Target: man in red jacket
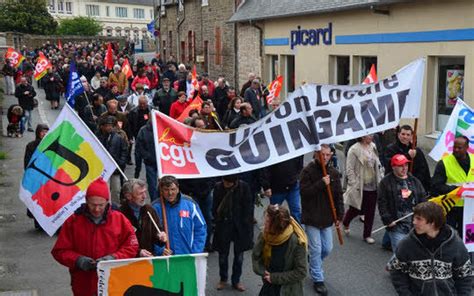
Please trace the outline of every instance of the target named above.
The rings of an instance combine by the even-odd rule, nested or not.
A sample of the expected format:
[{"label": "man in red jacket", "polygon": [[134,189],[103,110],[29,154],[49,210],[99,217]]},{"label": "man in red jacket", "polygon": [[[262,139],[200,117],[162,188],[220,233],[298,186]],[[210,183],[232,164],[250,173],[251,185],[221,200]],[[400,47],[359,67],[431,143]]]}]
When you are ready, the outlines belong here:
[{"label": "man in red jacket", "polygon": [[68,267],[71,275],[71,285],[74,296],[97,296],[97,285],[98,279],[96,269],[98,261],[132,258],[138,254],[138,242],[132,226],[126,217],[118,211],[112,209],[109,202],[110,194],[107,183],[100,177],[89,185],[86,195],[86,202],[72,216],[67,219],[63,225],[56,243],[51,252],[53,256],[59,263]]}]

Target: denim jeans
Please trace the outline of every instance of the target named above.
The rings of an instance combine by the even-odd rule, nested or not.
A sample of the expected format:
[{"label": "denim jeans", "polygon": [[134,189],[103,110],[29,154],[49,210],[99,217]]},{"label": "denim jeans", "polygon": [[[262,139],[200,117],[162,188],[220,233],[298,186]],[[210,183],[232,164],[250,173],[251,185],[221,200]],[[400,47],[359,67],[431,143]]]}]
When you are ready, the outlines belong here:
[{"label": "denim jeans", "polygon": [[[236,285],[240,282],[240,278],[242,274],[243,256],[244,252],[236,253],[234,248],[234,255],[232,268],[232,272],[231,281],[232,285]],[[219,253],[219,268],[220,280],[227,283],[228,277],[228,264],[229,250],[225,253]]]},{"label": "denim jeans", "polygon": [[396,248],[398,244],[407,234],[407,233],[399,231],[395,230],[387,231],[388,235],[389,235],[393,253],[395,254]]},{"label": "denim jeans", "polygon": [[148,187],[148,190],[151,201],[152,202],[159,197],[157,187],[157,170],[156,166],[149,165],[145,165],[146,173],[146,179]]},{"label": "denim jeans", "polygon": [[301,213],[300,190],[300,186],[299,181],[290,187],[288,191],[284,192],[272,193],[270,200],[271,205],[276,204],[281,205],[286,199],[290,212],[294,219],[300,223],[301,219]]},{"label": "denim jeans", "polygon": [[207,229],[206,246],[207,247],[209,247],[213,231],[212,222],[212,210],[213,192],[211,191],[207,196],[203,197],[193,197],[196,201],[197,202],[206,222]]},{"label": "denim jeans", "polygon": [[31,129],[32,129],[32,110],[26,110],[26,109],[24,110],[23,125],[24,129],[28,128]]},{"label": "denim jeans", "polygon": [[311,278],[313,282],[324,282],[324,277],[322,265],[323,261],[330,253],[333,247],[332,226],[325,228],[319,228],[311,226],[305,225],[305,229],[308,239],[309,263],[309,270]]}]

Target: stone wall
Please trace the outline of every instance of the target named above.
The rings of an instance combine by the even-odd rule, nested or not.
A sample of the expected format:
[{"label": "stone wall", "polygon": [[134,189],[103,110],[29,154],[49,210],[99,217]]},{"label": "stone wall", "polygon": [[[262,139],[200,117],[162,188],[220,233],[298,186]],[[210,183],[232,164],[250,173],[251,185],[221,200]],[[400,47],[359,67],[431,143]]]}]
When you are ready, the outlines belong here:
[{"label": "stone wall", "polygon": [[[160,17],[160,51],[165,60],[169,59],[170,55],[174,55],[178,62],[183,62],[188,65],[196,64],[198,73],[207,71],[211,79],[214,80],[221,75],[225,76],[231,85],[235,85],[236,81],[236,61],[235,26],[233,23],[226,23],[233,13],[235,8],[236,0],[209,0],[209,6],[201,6],[202,0],[193,0],[185,2],[184,12],[178,12],[177,5],[172,5],[166,6],[166,15]],[[189,43],[194,44],[193,54],[190,57]],[[190,38],[190,31],[194,36],[194,38]],[[182,53],[184,52],[184,61],[182,61]],[[182,49],[183,43],[184,41],[184,51]],[[207,45],[207,55],[206,52],[206,43]]]},{"label": "stone wall", "polygon": [[238,85],[241,87],[244,83],[248,81],[248,75],[251,71],[262,78],[263,72],[263,63],[262,58],[263,54],[261,46],[261,32],[256,27],[246,23],[239,23],[237,26],[237,50],[238,72]]}]

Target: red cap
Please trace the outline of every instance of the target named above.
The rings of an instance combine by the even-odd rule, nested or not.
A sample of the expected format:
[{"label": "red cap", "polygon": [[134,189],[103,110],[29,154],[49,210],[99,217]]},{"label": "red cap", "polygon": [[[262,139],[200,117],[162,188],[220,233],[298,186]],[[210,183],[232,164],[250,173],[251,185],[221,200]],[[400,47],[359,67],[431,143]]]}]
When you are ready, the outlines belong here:
[{"label": "red cap", "polygon": [[110,198],[110,194],[107,182],[104,181],[102,177],[99,177],[99,178],[92,182],[89,186],[86,193],[86,199],[89,197],[96,196],[104,198],[105,200],[109,200]]},{"label": "red cap", "polygon": [[406,158],[405,155],[401,154],[395,154],[391,159],[391,166],[401,166],[407,163],[412,162]]}]

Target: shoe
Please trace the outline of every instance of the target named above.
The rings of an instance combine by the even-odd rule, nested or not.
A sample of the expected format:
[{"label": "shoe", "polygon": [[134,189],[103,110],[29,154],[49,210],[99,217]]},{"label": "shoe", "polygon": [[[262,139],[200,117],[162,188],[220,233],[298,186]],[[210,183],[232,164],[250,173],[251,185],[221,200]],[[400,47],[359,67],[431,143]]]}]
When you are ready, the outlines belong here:
[{"label": "shoe", "polygon": [[242,283],[236,283],[238,284],[234,284],[233,283],[232,288],[240,292],[242,292],[246,291],[246,289],[243,285]]},{"label": "shoe", "polygon": [[366,237],[365,240],[368,244],[374,244],[375,242],[375,240],[371,237]]},{"label": "shoe", "polygon": [[32,128],[28,128],[27,131],[30,132],[34,132],[34,131]]},{"label": "shoe", "polygon": [[393,252],[392,248],[390,244],[386,244],[388,245],[382,245],[382,249],[386,250],[387,251]]},{"label": "shoe", "polygon": [[217,290],[224,290],[222,289],[226,288],[227,284],[227,282],[223,281],[219,281],[219,282],[216,287]]},{"label": "shoe", "polygon": [[365,217],[366,216],[362,215],[360,217],[359,215],[359,219],[361,222],[365,222]]},{"label": "shoe", "polygon": [[343,226],[343,230],[346,236],[349,236],[350,232],[350,228],[345,226]]},{"label": "shoe", "polygon": [[324,282],[314,282],[313,287],[316,293],[323,295],[327,295],[328,293],[328,291],[325,285],[324,286]]}]

